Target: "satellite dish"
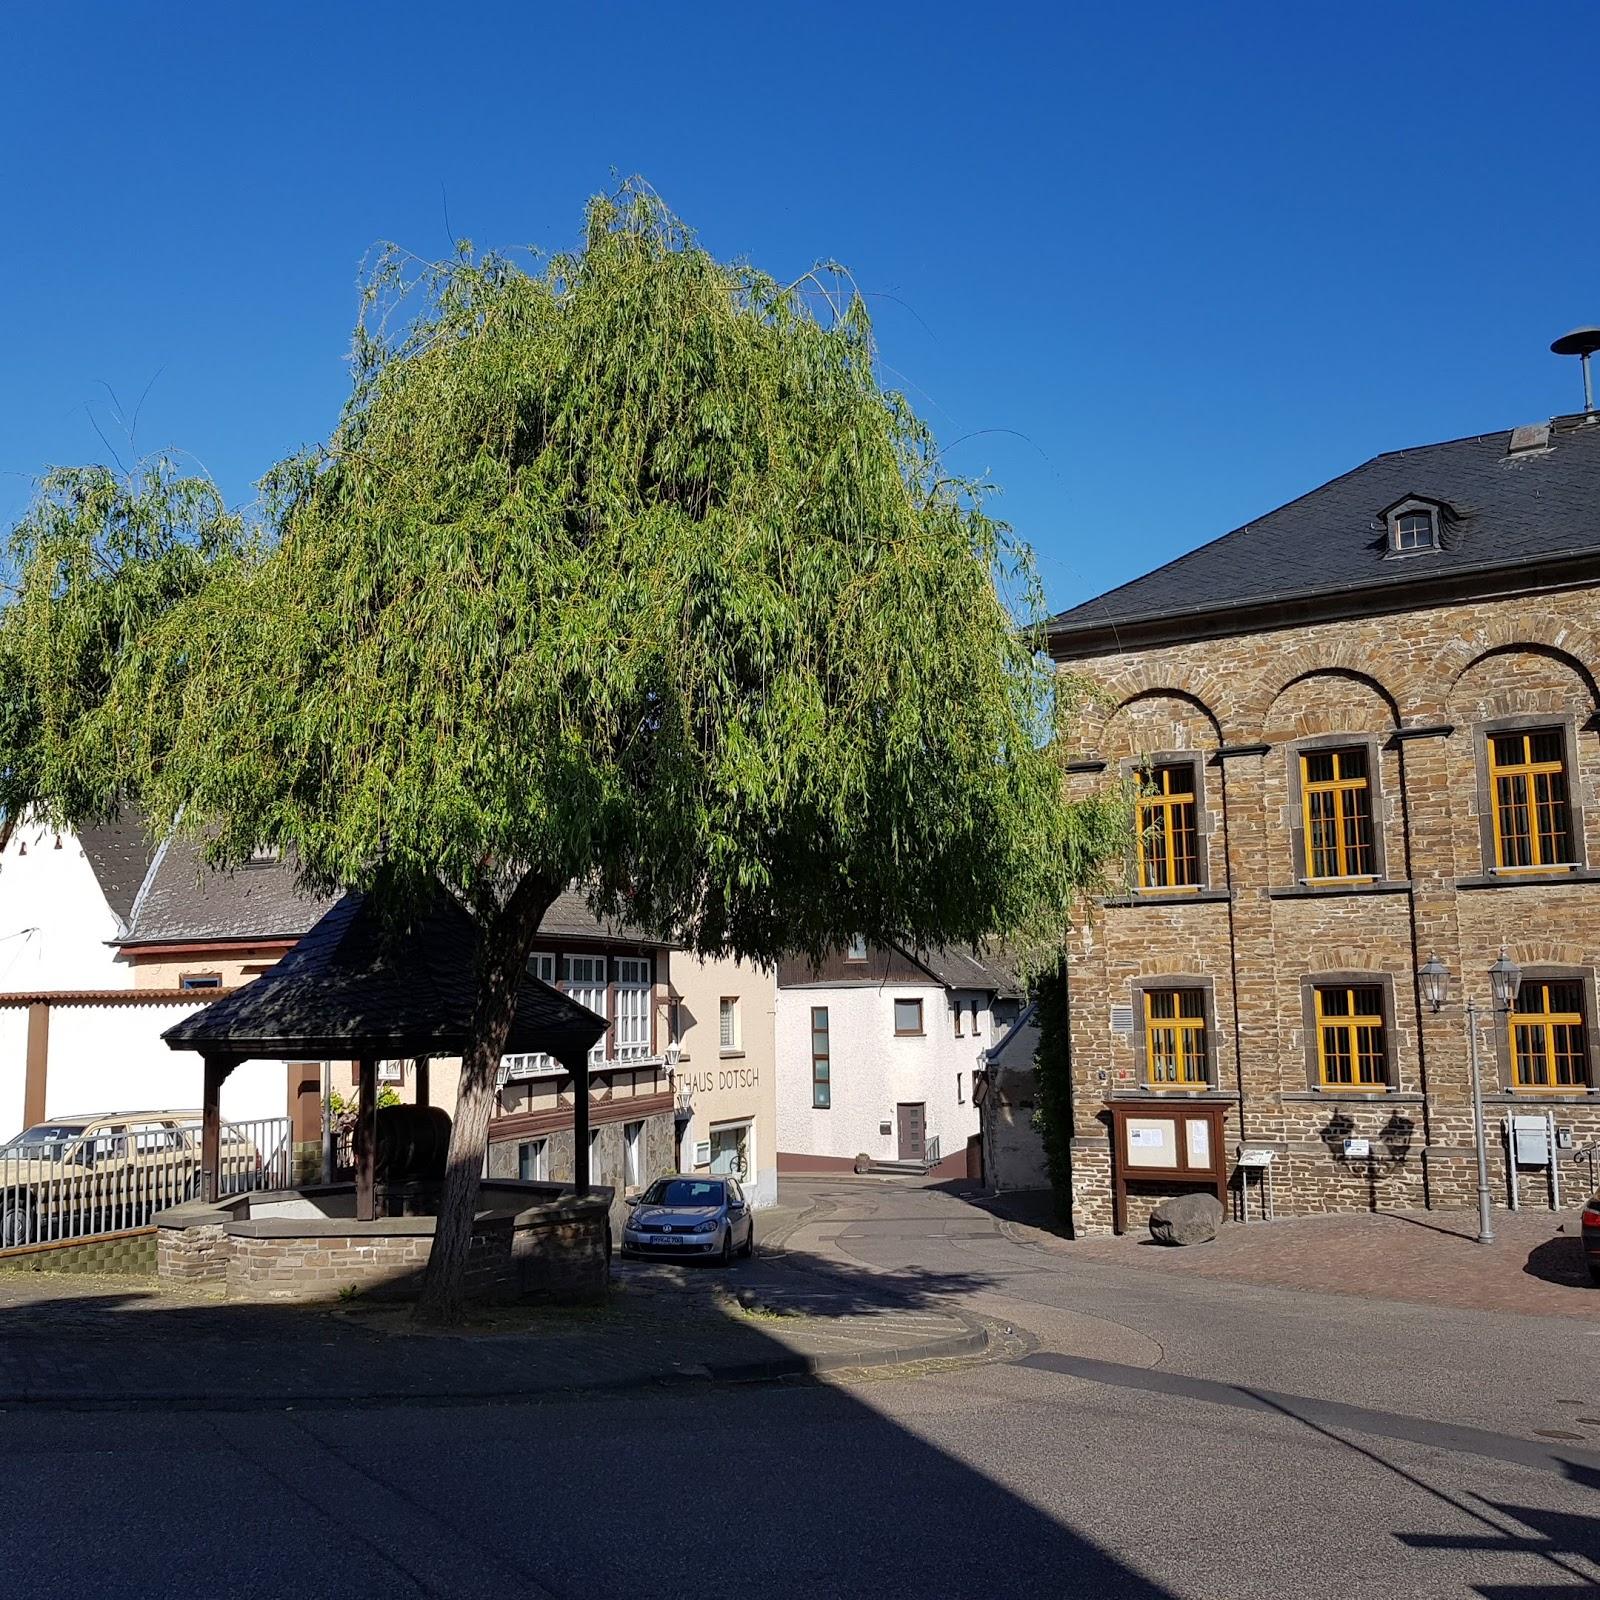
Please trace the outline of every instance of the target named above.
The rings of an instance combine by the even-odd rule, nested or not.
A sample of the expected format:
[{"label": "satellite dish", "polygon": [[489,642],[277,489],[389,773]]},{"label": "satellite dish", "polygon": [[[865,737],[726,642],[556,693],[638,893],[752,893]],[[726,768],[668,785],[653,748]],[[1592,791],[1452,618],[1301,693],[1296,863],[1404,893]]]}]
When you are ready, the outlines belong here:
[{"label": "satellite dish", "polygon": [[1582,369],[1584,392],[1584,410],[1586,415],[1594,413],[1594,407],[1589,367],[1589,357],[1600,349],[1600,326],[1575,328],[1554,341],[1550,347],[1552,352],[1559,355],[1575,355],[1579,357]]}]

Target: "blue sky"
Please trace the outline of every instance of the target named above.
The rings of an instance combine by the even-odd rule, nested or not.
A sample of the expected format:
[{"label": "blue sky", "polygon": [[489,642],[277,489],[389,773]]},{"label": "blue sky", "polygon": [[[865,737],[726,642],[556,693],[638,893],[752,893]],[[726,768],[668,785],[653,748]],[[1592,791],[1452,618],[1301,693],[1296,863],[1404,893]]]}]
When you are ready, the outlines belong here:
[{"label": "blue sky", "polygon": [[93,421],[127,454],[107,389],[138,419],[136,450],[185,449],[239,502],[271,461],[327,432],[341,400],[359,261],[380,238],[439,255],[453,231],[482,245],[573,244],[585,198],[619,173],[642,173],[719,254],[749,257],[781,277],[828,256],[847,263],[873,300],[885,364],[935,425],[954,465],[1003,487],[997,507],[1036,548],[1055,607],[1125,580],[1385,449],[1489,430],[1577,408],[1576,367],[1547,353],[1555,334],[1600,318],[1600,226],[1591,161],[1600,12],[1593,4],[996,6],[776,8],[710,5],[71,5],[9,7],[0,79],[0,327],[0,521],[10,522],[47,464],[107,458]]}]

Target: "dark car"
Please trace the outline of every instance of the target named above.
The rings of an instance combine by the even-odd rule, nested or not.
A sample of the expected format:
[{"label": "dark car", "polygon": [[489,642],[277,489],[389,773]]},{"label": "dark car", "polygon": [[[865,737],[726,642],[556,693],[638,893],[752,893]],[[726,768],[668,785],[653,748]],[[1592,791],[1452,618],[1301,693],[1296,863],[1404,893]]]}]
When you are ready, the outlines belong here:
[{"label": "dark car", "polygon": [[1581,1215],[1581,1234],[1583,1247],[1591,1277],[1596,1283],[1600,1283],[1600,1195],[1596,1195],[1587,1202]]},{"label": "dark car", "polygon": [[727,1265],[736,1251],[745,1257],[753,1254],[754,1230],[751,1208],[736,1179],[731,1177],[679,1175],[656,1179],[641,1196],[630,1202],[631,1210],[624,1228],[622,1247],[624,1255],[686,1255],[715,1258]]}]

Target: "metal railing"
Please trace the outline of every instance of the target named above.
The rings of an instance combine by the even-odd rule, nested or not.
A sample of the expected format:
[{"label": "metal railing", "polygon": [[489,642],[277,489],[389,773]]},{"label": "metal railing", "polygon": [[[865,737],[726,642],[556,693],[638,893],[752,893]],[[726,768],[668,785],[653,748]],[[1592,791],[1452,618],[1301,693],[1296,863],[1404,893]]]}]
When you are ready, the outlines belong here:
[{"label": "metal railing", "polygon": [[924,1162],[930,1168],[937,1165],[941,1158],[940,1136],[934,1136],[925,1141]]},{"label": "metal railing", "polygon": [[[148,1226],[157,1211],[199,1196],[202,1134],[198,1123],[130,1125],[120,1131],[114,1125],[86,1132],[64,1125],[43,1125],[33,1140],[23,1135],[0,1150],[0,1248],[56,1243]],[[219,1154],[220,1194],[287,1187],[292,1180],[291,1126],[288,1117],[222,1124]]]}]

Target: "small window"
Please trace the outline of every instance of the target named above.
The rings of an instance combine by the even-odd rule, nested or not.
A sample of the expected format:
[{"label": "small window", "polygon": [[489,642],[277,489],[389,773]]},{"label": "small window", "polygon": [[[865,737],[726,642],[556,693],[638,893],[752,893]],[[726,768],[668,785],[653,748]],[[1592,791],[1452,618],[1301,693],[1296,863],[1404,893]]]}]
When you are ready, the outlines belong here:
[{"label": "small window", "polygon": [[1427,509],[1415,509],[1398,513],[1392,520],[1392,549],[1397,552],[1407,552],[1436,548],[1438,543],[1435,512]]},{"label": "small window", "polygon": [[831,1106],[831,1066],[829,1013],[827,1007],[811,1007],[811,1049],[813,1076],[813,1108],[826,1109]]},{"label": "small window", "polygon": [[684,1033],[684,1013],[682,999],[677,996],[670,996],[667,1002],[667,1016],[668,1044],[682,1046]]},{"label": "small window", "polygon": [[553,954],[536,952],[529,955],[527,966],[528,973],[548,985],[554,986],[556,979],[555,958]]},{"label": "small window", "polygon": [[1201,989],[1145,990],[1146,1082],[1153,1088],[1164,1089],[1204,1087],[1209,1083],[1208,1056],[1204,993]]},{"label": "small window", "polygon": [[1382,989],[1378,985],[1316,987],[1315,1002],[1319,1082],[1326,1088],[1387,1088],[1389,1080],[1386,1033]]},{"label": "small window", "polygon": [[624,1187],[631,1189],[639,1187],[641,1182],[642,1146],[644,1123],[640,1121],[625,1123],[623,1130],[624,1154]]},{"label": "small window", "polygon": [[1513,1064],[1514,1087],[1549,1091],[1588,1087],[1589,1077],[1583,986],[1579,980],[1524,980],[1508,1021]]},{"label": "small window", "polygon": [[180,975],[179,988],[184,991],[221,989],[223,982],[219,973],[188,973]]},{"label": "small window", "polygon": [[857,936],[852,938],[848,946],[846,957],[848,962],[865,962],[868,958],[867,946],[865,936]]},{"label": "small window", "polygon": [[896,998],[894,1002],[894,1028],[896,1036],[906,1036],[921,1035],[923,1031],[923,1003],[921,999]]},{"label": "small window", "polygon": [[724,997],[720,1000],[719,1013],[719,1044],[722,1051],[736,1051],[740,1048],[739,1005],[737,997]]},{"label": "small window", "polygon": [[1368,755],[1364,748],[1306,751],[1300,755],[1306,875],[1309,880],[1336,881],[1373,877],[1376,873]]},{"label": "small window", "polygon": [[601,1129],[592,1129],[588,1138],[589,1166],[589,1178],[592,1183],[603,1183],[602,1164]]},{"label": "small window", "polygon": [[266,865],[277,864],[281,858],[281,852],[279,847],[275,845],[258,845],[252,852],[250,860],[253,865]]},{"label": "small window", "polygon": [[405,1062],[401,1060],[380,1060],[377,1067],[377,1081],[381,1084],[404,1084]]},{"label": "small window", "polygon": [[963,1036],[964,1028],[965,1006],[963,1001],[957,1000],[952,1005],[955,1037],[959,1038]]},{"label": "small window", "polygon": [[1490,735],[1488,742],[1495,866],[1504,870],[1518,871],[1573,864],[1574,858],[1564,736],[1559,727]]},{"label": "small window", "polygon": [[1139,845],[1139,884],[1142,889],[1166,890],[1198,887],[1200,881],[1197,823],[1196,770],[1192,762],[1157,765],[1143,773],[1144,789],[1137,802],[1136,821]]},{"label": "small window", "polygon": [[544,1138],[520,1143],[518,1147],[518,1178],[524,1181],[547,1181],[547,1142]]},{"label": "small window", "polygon": [[964,1073],[958,1072],[956,1075],[956,1103],[959,1105],[964,1104]]}]

